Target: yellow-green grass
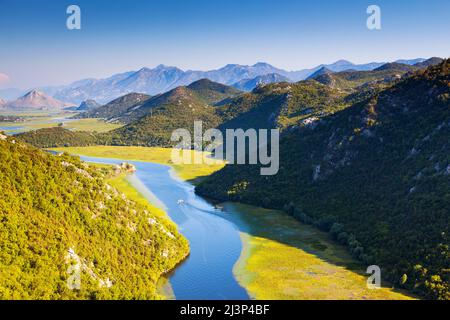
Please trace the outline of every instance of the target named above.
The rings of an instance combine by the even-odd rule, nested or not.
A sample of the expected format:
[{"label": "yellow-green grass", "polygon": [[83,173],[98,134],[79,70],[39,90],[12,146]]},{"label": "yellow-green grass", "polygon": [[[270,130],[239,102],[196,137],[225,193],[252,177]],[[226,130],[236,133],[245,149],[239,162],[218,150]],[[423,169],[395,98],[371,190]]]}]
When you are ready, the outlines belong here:
[{"label": "yellow-green grass", "polygon": [[87,118],[85,119],[81,119],[72,121],[65,123],[64,128],[73,130],[78,131],[87,131],[106,132],[118,128],[122,126],[121,124],[109,123],[101,119],[91,118]]},{"label": "yellow-green grass", "polygon": [[192,164],[175,164],[172,161],[172,148],[147,147],[105,146],[91,146],[89,147],[77,147],[57,148],[52,150],[60,152],[66,152],[72,154],[88,156],[93,157],[110,158],[128,160],[142,161],[158,163],[172,166],[177,174],[181,179],[196,182],[200,179],[211,174],[216,171],[221,169],[226,164],[222,161],[209,159],[214,164],[193,164],[194,157],[206,157],[208,154],[190,150],[184,150],[190,153],[191,162]]},{"label": "yellow-green grass", "polygon": [[26,110],[22,111],[21,111],[2,110],[4,111],[0,111],[0,115],[14,116],[29,117],[47,117],[51,115],[63,114],[67,114],[67,112],[51,112],[39,110],[35,111]]},{"label": "yellow-green grass", "polygon": [[285,300],[310,299],[340,300],[359,299],[394,300],[412,299],[412,297],[388,287],[377,289],[368,289],[367,284],[367,275],[363,266],[353,259],[344,247],[337,244],[330,239],[329,235],[314,228],[303,224],[283,213],[275,210],[269,210],[256,207],[233,203],[223,203],[224,209],[231,213],[224,216],[233,221],[240,229],[243,246],[243,251],[233,270],[236,277],[242,286],[246,288],[252,298],[257,299],[281,299]]}]

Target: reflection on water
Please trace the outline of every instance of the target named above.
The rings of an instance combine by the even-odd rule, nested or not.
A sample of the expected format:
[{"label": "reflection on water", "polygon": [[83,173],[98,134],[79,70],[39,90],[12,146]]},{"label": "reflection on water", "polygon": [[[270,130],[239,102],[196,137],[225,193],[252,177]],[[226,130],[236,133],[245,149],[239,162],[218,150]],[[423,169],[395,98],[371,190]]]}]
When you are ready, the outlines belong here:
[{"label": "reflection on water", "polygon": [[[249,299],[248,294],[238,283],[234,277],[232,270],[241,253],[242,245],[238,230],[233,223],[222,218],[214,213],[216,209],[210,204],[194,193],[194,187],[188,183],[175,178],[170,171],[170,167],[153,163],[126,161],[134,164],[137,169],[135,175],[146,188],[161,201],[170,217],[179,227],[180,232],[189,240],[191,250],[190,255],[169,277],[176,299]],[[106,159],[86,157],[80,157],[85,161],[114,164],[122,161],[115,159]]]}]

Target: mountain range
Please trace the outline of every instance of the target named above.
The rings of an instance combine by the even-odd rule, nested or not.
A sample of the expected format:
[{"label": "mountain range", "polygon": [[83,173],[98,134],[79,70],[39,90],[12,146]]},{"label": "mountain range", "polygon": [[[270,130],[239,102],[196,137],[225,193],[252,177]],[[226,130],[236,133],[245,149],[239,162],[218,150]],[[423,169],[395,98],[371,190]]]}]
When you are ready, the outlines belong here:
[{"label": "mountain range", "polygon": [[[85,100],[92,99],[103,104],[128,93],[135,92],[151,95],[161,94],[179,86],[185,86],[204,78],[226,85],[235,85],[239,89],[250,91],[260,82],[267,83],[275,82],[279,80],[295,82],[306,79],[320,69],[324,67],[334,72],[338,72],[346,70],[365,71],[372,70],[385,64],[385,62],[375,62],[364,64],[355,64],[343,59],[331,64],[323,64],[314,68],[295,71],[284,70],[263,62],[259,62],[253,65],[230,64],[218,69],[207,71],[184,70],[171,66],[159,65],[152,69],[144,67],[136,71],[130,71],[113,75],[107,78],[101,79],[88,78],[74,82],[68,85],[43,87],[37,89],[59,100],[73,103],[78,105]],[[17,88],[0,91],[0,97],[7,99],[15,98],[22,94]],[[402,60],[397,62],[405,64],[416,64],[424,61],[426,59],[414,59],[412,60]]]},{"label": "mountain range", "polygon": [[[250,92],[242,92],[233,87],[225,85],[206,79],[196,81],[187,86],[180,86],[165,93],[153,96],[137,93],[129,93],[102,106],[73,116],[77,118],[101,118],[109,122],[125,124],[125,126],[97,136],[99,144],[161,146],[171,146],[170,134],[174,129],[183,128],[192,129],[192,125],[195,120],[203,120],[205,127],[232,128],[269,128],[276,127],[283,130],[290,127],[303,126],[318,118],[335,113],[349,106],[393,85],[412,72],[420,69],[420,67],[397,63],[389,63],[370,71],[350,71],[333,72],[324,66],[318,70],[313,79],[294,83],[280,82],[259,86]],[[51,146],[51,132],[42,133],[41,137],[34,135],[30,137],[25,133],[23,138],[40,146]],[[84,136],[79,139],[83,141],[83,145],[96,142]],[[71,139],[75,144],[77,139]],[[55,142],[55,146],[61,145]]]}]

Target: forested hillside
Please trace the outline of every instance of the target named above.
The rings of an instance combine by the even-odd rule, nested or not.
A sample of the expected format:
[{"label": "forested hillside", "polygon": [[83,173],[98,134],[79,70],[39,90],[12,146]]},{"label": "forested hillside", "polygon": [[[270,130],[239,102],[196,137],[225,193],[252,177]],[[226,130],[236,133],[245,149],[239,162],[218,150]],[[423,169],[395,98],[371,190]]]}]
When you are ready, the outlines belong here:
[{"label": "forested hillside", "polygon": [[[154,299],[159,298],[156,292],[156,283],[161,274],[170,270],[188,254],[188,244],[175,227],[161,212],[149,206],[134,202],[104,181],[112,171],[89,166],[74,157],[66,155],[55,156],[37,149],[14,138],[0,134],[0,299]],[[81,272],[80,289],[69,290],[67,281],[78,264]]]},{"label": "forested hillside", "polygon": [[229,165],[211,176],[197,187],[197,193],[218,199],[240,201],[272,208],[281,208],[301,221],[312,224],[331,233],[338,241],[348,246],[353,255],[366,263],[380,265],[385,278],[391,280],[394,284],[411,290],[427,298],[450,299],[450,191],[450,60],[442,64],[420,71],[389,88],[369,94],[367,99],[318,120],[314,126],[301,126],[284,133],[280,147],[280,172],[274,176],[261,176],[258,166]]},{"label": "forested hillside", "polygon": [[93,132],[76,131],[72,131],[61,127],[53,127],[51,128],[44,128],[34,131],[30,131],[18,134],[16,137],[26,142],[38,147],[43,148],[58,147],[81,146],[85,146],[94,145],[99,143],[98,134]]}]

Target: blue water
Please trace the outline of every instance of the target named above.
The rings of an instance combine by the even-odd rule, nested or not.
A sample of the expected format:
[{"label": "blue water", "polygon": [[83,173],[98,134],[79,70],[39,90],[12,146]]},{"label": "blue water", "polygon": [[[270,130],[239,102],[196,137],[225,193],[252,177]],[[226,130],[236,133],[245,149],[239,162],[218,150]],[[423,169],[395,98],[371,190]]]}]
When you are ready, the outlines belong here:
[{"label": "blue water", "polygon": [[[234,224],[215,214],[216,210],[212,205],[194,193],[194,186],[175,177],[168,166],[146,162],[126,161],[135,165],[137,169],[135,177],[163,203],[164,209],[170,217],[178,226],[181,233],[190,241],[190,256],[172,272],[169,278],[176,299],[199,299],[203,300],[214,299],[248,299],[249,297],[245,289],[240,286],[233,275],[232,270],[241,253],[242,245],[238,230]],[[82,160],[90,162],[114,164],[122,162],[121,160],[86,157],[82,156]],[[178,200],[183,200],[184,204],[178,204]]]},{"label": "blue water", "polygon": [[20,130],[24,127],[20,126],[0,126],[0,131],[13,131]]}]

